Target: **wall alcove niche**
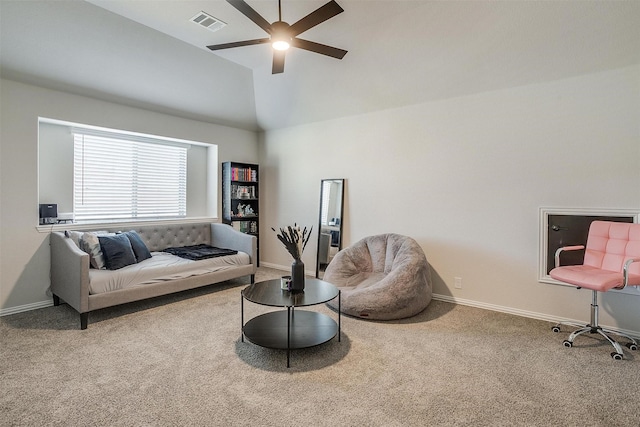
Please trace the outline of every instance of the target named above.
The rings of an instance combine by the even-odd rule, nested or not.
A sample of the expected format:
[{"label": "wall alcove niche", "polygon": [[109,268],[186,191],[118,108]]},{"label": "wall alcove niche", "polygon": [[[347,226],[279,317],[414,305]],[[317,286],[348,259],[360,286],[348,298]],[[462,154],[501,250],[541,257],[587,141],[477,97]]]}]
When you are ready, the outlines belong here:
[{"label": "wall alcove niche", "polygon": [[[218,147],[214,144],[79,123],[38,117],[38,204],[34,204],[34,211],[42,204],[56,204],[58,216],[64,218],[64,222],[58,226],[56,218],[54,224],[38,228],[42,232],[50,232],[52,228],[65,229],[71,225],[75,228],[84,224],[117,223],[127,224],[140,222],[200,220],[217,217],[217,192],[209,190],[218,186]],[[135,153],[146,153],[142,157]]]},{"label": "wall alcove niche", "polygon": [[[599,220],[638,223],[640,218],[640,211],[628,209],[586,209],[564,208],[540,208],[539,247],[539,282],[560,285],[566,285],[550,277],[548,272],[555,267],[555,252],[559,247],[571,245],[586,245],[589,227],[592,221]],[[584,250],[564,253],[560,265],[573,265],[582,264],[584,257]],[[640,290],[634,286],[617,292],[622,292],[636,295],[640,295]]]}]

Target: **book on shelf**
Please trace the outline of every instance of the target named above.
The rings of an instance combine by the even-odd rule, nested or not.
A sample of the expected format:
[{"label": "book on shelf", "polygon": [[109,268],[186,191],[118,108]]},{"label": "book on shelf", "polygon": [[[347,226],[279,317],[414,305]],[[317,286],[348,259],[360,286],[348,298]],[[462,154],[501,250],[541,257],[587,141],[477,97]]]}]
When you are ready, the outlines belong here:
[{"label": "book on shelf", "polygon": [[231,180],[236,181],[257,182],[257,170],[250,167],[231,167]]}]

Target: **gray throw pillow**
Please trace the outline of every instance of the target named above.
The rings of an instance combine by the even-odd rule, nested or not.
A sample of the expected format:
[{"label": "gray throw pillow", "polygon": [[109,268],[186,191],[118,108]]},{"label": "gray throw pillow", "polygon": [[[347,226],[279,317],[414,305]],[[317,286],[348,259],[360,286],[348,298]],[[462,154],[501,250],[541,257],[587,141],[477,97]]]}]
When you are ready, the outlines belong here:
[{"label": "gray throw pillow", "polygon": [[136,263],[136,259],[130,242],[127,236],[122,234],[111,236],[98,236],[101,249],[105,259],[106,268],[110,270],[116,270],[126,266]]},{"label": "gray throw pillow", "polygon": [[150,252],[141,238],[136,231],[132,230],[127,232],[123,233],[129,240],[131,244],[136,260],[138,263],[144,260],[152,257]]}]

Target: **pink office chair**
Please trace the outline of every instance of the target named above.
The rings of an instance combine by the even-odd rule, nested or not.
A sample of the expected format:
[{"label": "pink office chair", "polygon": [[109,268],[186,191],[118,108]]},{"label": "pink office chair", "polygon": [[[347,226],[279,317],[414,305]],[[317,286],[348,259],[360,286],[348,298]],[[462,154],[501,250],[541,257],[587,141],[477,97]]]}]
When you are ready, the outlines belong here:
[{"label": "pink office chair", "polygon": [[[631,350],[637,350],[638,345],[635,339],[623,333],[603,328],[598,323],[598,292],[606,292],[612,289],[622,289],[628,286],[640,286],[640,224],[602,221],[593,221],[590,226],[586,247],[581,245],[562,247],[557,250],[555,256],[555,268],[550,271],[550,276],[555,279],[578,287],[592,290],[591,319],[588,325],[579,325],[581,329],[576,330],[562,344],[566,347],[572,347],[576,337],[587,332],[593,334],[598,333],[606,338],[612,344],[616,351],[610,354],[616,360],[621,360],[623,356],[622,346],[608,334],[618,335],[629,340],[626,346]],[[582,265],[560,266],[560,256],[563,251],[585,249],[584,261]],[[560,323],[551,329],[555,332],[560,332]]]}]

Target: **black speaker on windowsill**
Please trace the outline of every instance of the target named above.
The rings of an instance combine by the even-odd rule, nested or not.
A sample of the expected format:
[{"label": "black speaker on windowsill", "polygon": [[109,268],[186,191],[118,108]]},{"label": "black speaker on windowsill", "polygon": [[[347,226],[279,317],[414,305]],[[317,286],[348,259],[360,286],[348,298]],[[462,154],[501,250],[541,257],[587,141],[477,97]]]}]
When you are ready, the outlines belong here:
[{"label": "black speaker on windowsill", "polygon": [[57,213],[57,204],[39,204],[39,211],[40,225],[49,224],[53,224],[56,222],[58,214]]}]

